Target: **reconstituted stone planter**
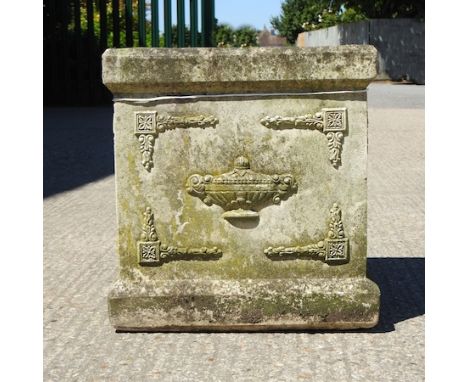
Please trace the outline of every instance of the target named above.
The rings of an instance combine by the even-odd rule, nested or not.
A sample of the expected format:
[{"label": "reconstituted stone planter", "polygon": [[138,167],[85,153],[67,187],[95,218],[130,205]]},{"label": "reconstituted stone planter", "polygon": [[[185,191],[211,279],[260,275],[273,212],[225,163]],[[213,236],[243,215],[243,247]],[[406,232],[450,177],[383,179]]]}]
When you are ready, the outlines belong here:
[{"label": "reconstituted stone planter", "polygon": [[378,321],[380,291],[366,276],[367,229],[367,110],[366,87],[376,73],[376,50],[369,46],[342,46],[333,48],[173,49],[110,49],[103,54],[103,81],[114,94],[114,123],[120,276],[109,295],[110,320],[116,329],[134,331],[314,329],[344,329],[373,327]]}]

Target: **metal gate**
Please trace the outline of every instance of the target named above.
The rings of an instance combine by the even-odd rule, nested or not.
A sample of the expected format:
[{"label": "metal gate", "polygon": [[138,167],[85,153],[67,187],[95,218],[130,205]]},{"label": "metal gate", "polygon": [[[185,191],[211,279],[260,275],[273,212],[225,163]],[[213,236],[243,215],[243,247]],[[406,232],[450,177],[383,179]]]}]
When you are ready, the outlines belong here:
[{"label": "metal gate", "polygon": [[[215,22],[214,11],[215,7],[214,0],[136,0],[44,0],[44,104],[49,106],[54,105],[98,105],[111,101],[111,94],[101,83],[101,54],[109,47],[117,48],[138,46],[165,47],[198,47],[213,46],[213,33]],[[177,23],[172,25],[172,2],[175,3]],[[185,19],[186,6],[190,16],[188,26]],[[161,34],[159,16],[163,15],[163,28]]]}]

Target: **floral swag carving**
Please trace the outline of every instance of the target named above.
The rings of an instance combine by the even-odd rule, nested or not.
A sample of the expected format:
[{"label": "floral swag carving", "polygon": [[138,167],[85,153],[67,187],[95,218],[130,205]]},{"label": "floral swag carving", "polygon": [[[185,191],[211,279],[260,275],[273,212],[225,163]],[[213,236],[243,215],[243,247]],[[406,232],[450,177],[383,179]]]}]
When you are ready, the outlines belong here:
[{"label": "floral swag carving", "polygon": [[315,129],[320,130],[325,134],[328,141],[329,155],[329,160],[336,169],[341,163],[341,154],[344,136],[347,124],[347,117],[346,108],[323,108],[320,112],[293,117],[267,116],[261,119],[260,123],[269,128],[276,129],[289,129],[294,128],[311,130]]},{"label": "floral swag carving", "polygon": [[282,246],[278,247],[269,247],[263,251],[266,256],[273,260],[282,260],[305,259],[319,260],[328,263],[344,263],[349,261],[348,248],[348,238],[345,237],[341,210],[335,202],[329,212],[330,213],[329,230],[327,238],[316,243],[312,243],[304,246],[286,247]]},{"label": "floral swag carving", "polygon": [[143,266],[158,266],[170,261],[181,260],[214,260],[219,259],[222,255],[222,251],[216,247],[208,248],[204,247],[198,248],[189,248],[170,246],[161,243],[156,232],[154,222],[154,216],[150,207],[147,207],[143,215],[143,220],[141,236],[137,244],[139,264]]},{"label": "floral swag carving", "polygon": [[166,131],[178,128],[198,128],[215,127],[219,123],[218,119],[211,115],[187,116],[158,116],[158,113],[154,111],[146,112],[135,112],[135,133],[140,144],[139,148],[141,153],[141,163],[147,171],[151,171],[153,165],[153,156],[155,139],[162,133]]}]

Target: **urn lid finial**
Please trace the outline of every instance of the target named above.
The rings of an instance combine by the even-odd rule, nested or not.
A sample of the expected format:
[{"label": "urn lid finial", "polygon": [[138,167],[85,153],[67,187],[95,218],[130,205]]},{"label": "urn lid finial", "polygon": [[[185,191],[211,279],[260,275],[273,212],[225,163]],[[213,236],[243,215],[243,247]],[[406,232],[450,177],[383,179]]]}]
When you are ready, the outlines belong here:
[{"label": "urn lid finial", "polygon": [[234,162],[234,168],[239,169],[250,169],[250,163],[249,159],[244,156],[240,156],[236,158]]}]

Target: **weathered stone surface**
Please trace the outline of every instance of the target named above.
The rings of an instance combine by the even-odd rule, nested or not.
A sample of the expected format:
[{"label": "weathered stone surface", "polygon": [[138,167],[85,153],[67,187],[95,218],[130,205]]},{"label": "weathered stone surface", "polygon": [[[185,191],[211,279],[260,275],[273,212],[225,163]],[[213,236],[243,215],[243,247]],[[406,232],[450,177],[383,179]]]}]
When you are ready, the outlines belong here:
[{"label": "weathered stone surface", "polygon": [[[374,326],[378,319],[379,295],[378,287],[366,278],[367,222],[366,166],[367,162],[367,116],[366,93],[361,89],[375,73],[375,49],[369,48],[345,47],[341,49],[263,49],[253,50],[231,49],[138,49],[106,52],[104,56],[104,81],[121,98],[115,100],[114,119],[120,279],[109,296],[111,322],[116,328],[128,330],[194,330],[198,329],[261,330],[277,328],[350,328]],[[349,54],[356,66],[338,73],[335,66]],[[344,55],[335,59],[328,71],[316,63],[340,52]],[[318,83],[330,92],[310,93]],[[189,97],[154,96],[180,93],[193,95]],[[273,94],[267,94],[270,82],[278,86]],[[251,67],[251,71],[234,71],[240,66]],[[261,94],[235,94],[240,91],[265,93]],[[277,94],[285,91],[302,92],[297,94]],[[123,70],[127,62],[134,70]],[[207,91],[217,94],[195,95]],[[297,69],[290,64],[297,61]],[[206,70],[213,70],[211,78]]]},{"label": "weathered stone surface", "polygon": [[190,330],[258,330],[315,328],[322,329],[368,328],[377,325],[380,291],[373,282],[364,278],[345,278],[343,279],[304,279],[299,282],[295,279],[225,280],[214,279],[155,281],[140,280],[136,282],[119,281],[114,287],[109,297],[111,320],[119,330],[150,330],[155,327],[165,331]]},{"label": "weathered stone surface", "polygon": [[377,74],[377,60],[376,51],[373,46],[348,45],[323,48],[254,48],[232,49],[206,48],[158,49],[139,48],[109,49],[103,54],[103,82],[117,96],[132,95],[172,95],[276,92],[296,92],[364,89]]}]

